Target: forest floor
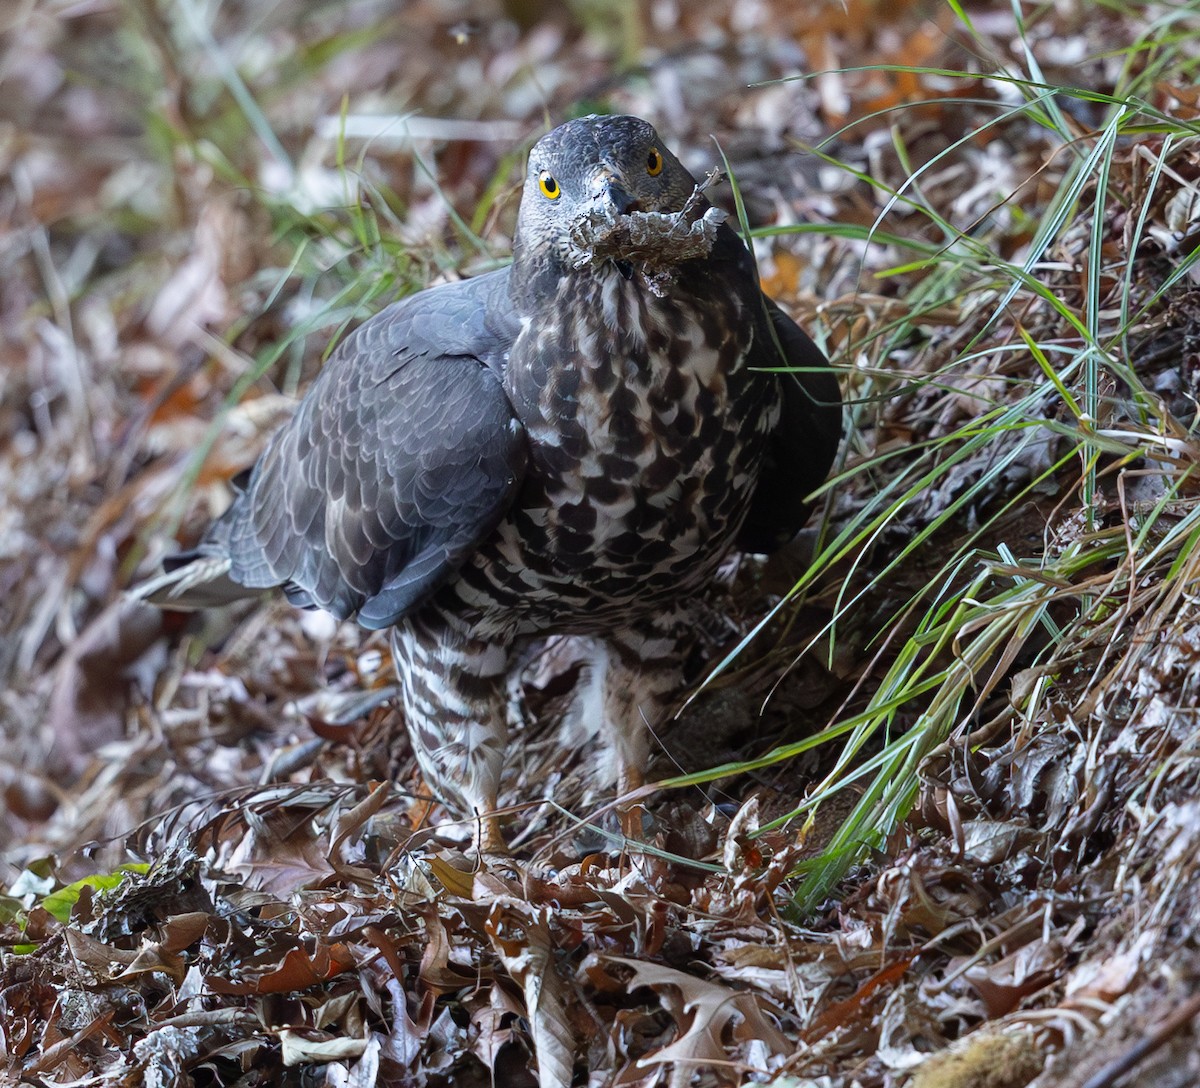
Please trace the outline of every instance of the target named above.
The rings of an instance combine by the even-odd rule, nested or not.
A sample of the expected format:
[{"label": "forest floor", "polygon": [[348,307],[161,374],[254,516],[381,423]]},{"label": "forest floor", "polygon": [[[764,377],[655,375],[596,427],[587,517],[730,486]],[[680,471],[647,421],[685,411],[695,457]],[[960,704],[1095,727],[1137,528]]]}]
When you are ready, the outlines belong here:
[{"label": "forest floor", "polygon": [[[1200,11],[1195,3],[996,3],[614,0],[363,3],[53,0],[6,11],[0,57],[0,1082],[39,1085],[714,1085],[1104,1088],[1200,1084],[1200,520],[1196,256],[1200,239]],[[532,647],[512,681],[515,733],[503,798],[514,866],[473,855],[470,828],[427,799],[397,711],[386,638],[270,598],[198,616],[159,612],[126,596],[178,544],[192,542],[349,326],[405,292],[498,265],[508,253],[525,152],[548,126],[588,110],[644,115],[698,177],[723,161],[735,182],[712,193],[751,233],[763,284],[834,360],[846,400],[847,440],[812,523],[781,556],[731,558],[711,599],[713,619],[690,699],[656,741],[643,842],[619,838],[596,740],[559,728],[582,668],[578,645],[560,638]]]}]

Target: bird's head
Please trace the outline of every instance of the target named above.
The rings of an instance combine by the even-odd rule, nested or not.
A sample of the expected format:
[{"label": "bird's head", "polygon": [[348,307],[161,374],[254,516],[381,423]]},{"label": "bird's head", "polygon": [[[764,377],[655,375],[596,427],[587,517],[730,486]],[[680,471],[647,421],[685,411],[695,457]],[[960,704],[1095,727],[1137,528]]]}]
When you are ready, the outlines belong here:
[{"label": "bird's head", "polygon": [[515,247],[518,258],[553,264],[575,265],[572,236],[579,223],[598,212],[614,218],[640,212],[678,213],[695,190],[696,181],[665,145],[651,124],[633,116],[590,116],[566,122],[542,138],[531,150],[519,213]]}]

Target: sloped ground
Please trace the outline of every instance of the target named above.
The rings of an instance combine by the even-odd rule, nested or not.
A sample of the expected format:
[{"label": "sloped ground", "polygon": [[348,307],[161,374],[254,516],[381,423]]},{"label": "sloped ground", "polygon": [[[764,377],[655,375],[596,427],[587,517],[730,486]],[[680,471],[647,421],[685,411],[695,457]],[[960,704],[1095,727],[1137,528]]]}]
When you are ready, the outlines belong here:
[{"label": "sloped ground", "polygon": [[[0,1048],[14,1083],[285,1084],[650,1084],[1183,1085],[1197,1083],[1197,667],[1196,310],[1191,268],[1199,159],[1190,76],[1200,56],[1193,6],[1057,4],[1019,28],[1008,5],[941,6],[812,4],[477,6],[427,0],[409,5],[244,7],[50,5],[14,14],[3,52],[0,321],[0,583],[4,820],[0,822]],[[675,784],[650,801],[645,843],[618,849],[594,746],[557,729],[579,667],[568,639],[537,647],[512,685],[521,723],[505,795],[519,868],[483,867],[461,852],[471,832],[426,803],[394,709],[384,641],[271,601],[192,621],[122,599],[176,539],[193,538],[348,323],[407,289],[485,267],[505,253],[523,151],[545,125],[580,107],[647,115],[698,174],[726,155],[753,224],[764,284],[826,344],[843,377],[852,436],[820,522],[771,563],[732,562],[712,604],[711,665],[802,585],[664,737],[654,774]]]}]

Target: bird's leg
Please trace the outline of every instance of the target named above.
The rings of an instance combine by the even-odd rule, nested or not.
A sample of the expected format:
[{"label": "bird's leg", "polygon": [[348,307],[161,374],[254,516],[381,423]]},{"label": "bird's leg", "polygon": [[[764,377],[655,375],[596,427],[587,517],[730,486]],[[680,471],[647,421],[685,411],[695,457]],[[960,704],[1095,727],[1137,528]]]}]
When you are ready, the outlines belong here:
[{"label": "bird's leg", "polygon": [[[609,635],[604,688],[604,728],[616,755],[618,770],[618,790],[621,797],[643,785],[649,756],[649,734],[664,719],[682,680],[680,639],[664,622],[662,627],[649,625],[622,630]],[[643,809],[640,803],[630,802],[620,806],[621,829],[627,838],[642,838]]]},{"label": "bird's leg", "polygon": [[486,855],[508,855],[509,851],[501,829],[500,817],[494,811],[486,813],[479,817],[476,834],[476,847],[479,853]]},{"label": "bird's leg", "polygon": [[[619,814],[621,830],[626,839],[639,839],[643,833],[643,819],[644,809],[640,803],[622,803],[619,808]],[[623,797],[644,785],[644,769],[639,766],[626,765],[622,763],[618,770],[618,795]]]},{"label": "bird's leg", "polygon": [[469,637],[454,620],[427,607],[393,629],[392,648],[402,689],[406,723],[413,748],[428,785],[441,800],[476,822],[476,845],[482,853],[508,853],[495,810],[507,739],[505,682],[508,668],[508,647]]}]

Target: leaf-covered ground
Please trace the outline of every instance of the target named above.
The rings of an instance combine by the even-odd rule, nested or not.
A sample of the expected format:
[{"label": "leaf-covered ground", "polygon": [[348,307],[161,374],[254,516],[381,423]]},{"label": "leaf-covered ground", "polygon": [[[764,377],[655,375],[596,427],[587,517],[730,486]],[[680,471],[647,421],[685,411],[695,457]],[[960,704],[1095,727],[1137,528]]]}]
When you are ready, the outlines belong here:
[{"label": "leaf-covered ground", "polygon": [[[1200,14],[1195,3],[986,4],[633,0],[201,5],[192,0],[16,5],[0,45],[0,780],[0,1080],[27,1084],[646,1085],[1182,1086],[1200,1082],[1200,880],[1200,497],[1196,433]],[[193,540],[347,326],[404,292],[492,266],[507,253],[524,153],[548,124],[591,109],[646,115],[698,176],[727,159],[768,291],[804,323],[836,362],[847,400],[847,443],[818,518],[782,556],[730,561],[714,594],[695,696],[658,740],[642,842],[617,837],[612,783],[593,739],[560,729],[581,665],[569,638],[532,646],[512,682],[514,737],[504,795],[513,866],[472,856],[469,828],[427,801],[394,706],[385,640],[271,599],[199,618],[160,613],[123,596],[179,541]]]}]

